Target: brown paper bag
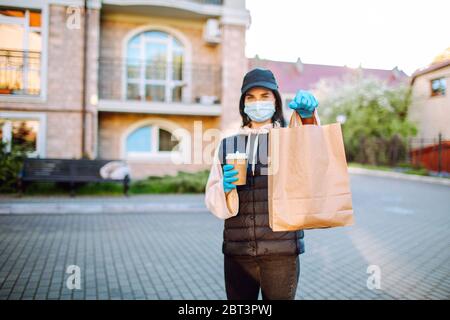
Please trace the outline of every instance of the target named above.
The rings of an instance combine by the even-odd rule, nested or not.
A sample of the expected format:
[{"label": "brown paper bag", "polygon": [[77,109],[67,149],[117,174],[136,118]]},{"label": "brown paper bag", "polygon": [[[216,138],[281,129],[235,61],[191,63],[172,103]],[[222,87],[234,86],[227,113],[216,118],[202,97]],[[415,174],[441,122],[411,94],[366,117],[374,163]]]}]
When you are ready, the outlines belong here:
[{"label": "brown paper bag", "polygon": [[[270,129],[269,136],[268,190],[269,224],[273,231],[291,231],[305,229],[325,228],[341,226],[348,226],[354,224],[351,193],[341,128],[339,123],[324,125],[303,125],[299,114],[294,110],[288,128],[278,128]],[[318,123],[314,117],[314,124]]]}]

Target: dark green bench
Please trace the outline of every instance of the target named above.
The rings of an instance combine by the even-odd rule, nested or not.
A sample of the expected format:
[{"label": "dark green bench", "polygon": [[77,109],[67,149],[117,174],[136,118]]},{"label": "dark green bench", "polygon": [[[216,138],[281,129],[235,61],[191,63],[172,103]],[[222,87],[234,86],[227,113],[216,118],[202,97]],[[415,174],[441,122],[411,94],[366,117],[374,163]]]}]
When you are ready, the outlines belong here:
[{"label": "dark green bench", "polygon": [[53,159],[27,158],[24,161],[23,166],[19,175],[19,189],[21,193],[25,192],[27,185],[33,182],[47,182],[66,183],[70,185],[70,190],[71,196],[75,196],[75,186],[80,183],[99,182],[115,182],[122,183],[124,195],[128,195],[130,178],[127,174],[123,179],[105,179],[100,174],[100,169],[107,164],[115,160],[92,160],[82,159],[78,160],[72,159]]}]

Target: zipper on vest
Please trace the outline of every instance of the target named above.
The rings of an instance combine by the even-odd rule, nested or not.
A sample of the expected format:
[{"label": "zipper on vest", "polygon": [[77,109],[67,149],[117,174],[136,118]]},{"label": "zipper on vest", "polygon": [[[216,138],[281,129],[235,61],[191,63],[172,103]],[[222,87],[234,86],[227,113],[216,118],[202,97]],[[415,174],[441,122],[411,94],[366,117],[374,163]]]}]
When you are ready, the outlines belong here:
[{"label": "zipper on vest", "polygon": [[253,175],[251,179],[252,181],[252,185],[253,201],[253,232],[255,247],[255,256],[257,256],[258,248],[258,246],[256,236],[256,218],[255,199],[255,192],[256,194],[255,185],[255,176],[253,172]]}]

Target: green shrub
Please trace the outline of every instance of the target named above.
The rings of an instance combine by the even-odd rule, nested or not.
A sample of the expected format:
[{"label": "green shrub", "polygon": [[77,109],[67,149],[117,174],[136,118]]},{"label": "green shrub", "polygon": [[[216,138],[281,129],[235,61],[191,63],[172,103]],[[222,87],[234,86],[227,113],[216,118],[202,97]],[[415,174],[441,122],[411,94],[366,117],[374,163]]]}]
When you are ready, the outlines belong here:
[{"label": "green shrub", "polygon": [[412,168],[408,169],[405,171],[404,172],[408,174],[412,174],[424,176],[428,176],[429,175],[429,171],[425,168],[421,167],[423,168]]},{"label": "green shrub", "polygon": [[8,153],[6,144],[0,141],[0,193],[11,193],[17,191],[18,176],[22,166],[24,160],[26,156],[26,149],[18,147],[13,147]]},{"label": "green shrub", "polygon": [[205,191],[205,187],[209,173],[207,170],[195,173],[179,172],[176,176],[152,177],[132,183],[130,190],[132,194],[161,193],[202,193]]},{"label": "green shrub", "polygon": [[408,138],[414,136],[417,131],[415,124],[408,120],[407,116],[409,107],[411,103],[411,91],[408,85],[389,86],[380,80],[369,78],[363,78],[357,75],[336,83],[329,80],[320,82],[316,88],[316,92],[321,104],[319,112],[324,123],[336,122],[338,118],[345,119],[342,128],[346,154],[348,162],[357,162],[365,164],[393,166],[400,162],[404,162],[407,157],[407,144]]}]

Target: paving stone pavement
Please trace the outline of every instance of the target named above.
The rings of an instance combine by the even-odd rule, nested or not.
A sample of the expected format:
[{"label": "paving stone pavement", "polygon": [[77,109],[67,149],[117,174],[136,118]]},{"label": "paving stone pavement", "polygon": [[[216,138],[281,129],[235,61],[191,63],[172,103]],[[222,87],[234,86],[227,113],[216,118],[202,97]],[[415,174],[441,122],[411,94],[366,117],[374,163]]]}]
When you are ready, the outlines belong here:
[{"label": "paving stone pavement", "polygon": [[[221,252],[223,222],[204,210],[182,211],[156,211],[151,212],[114,214],[34,214],[0,215],[0,299],[226,299],[223,275],[223,256]],[[306,253],[301,256],[301,273],[296,299],[450,299],[450,187],[376,177],[352,176],[352,186],[356,223],[353,227],[305,231]],[[79,265],[81,273],[81,289],[68,289],[66,283],[70,276],[65,270],[71,265]],[[370,290],[367,286],[369,265],[377,265],[381,273],[381,288]],[[174,203],[187,198],[168,195],[163,201]],[[202,203],[203,195],[196,195],[189,198]]]}]

